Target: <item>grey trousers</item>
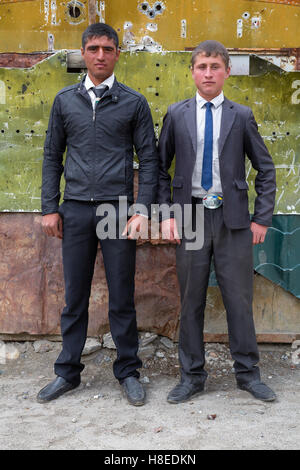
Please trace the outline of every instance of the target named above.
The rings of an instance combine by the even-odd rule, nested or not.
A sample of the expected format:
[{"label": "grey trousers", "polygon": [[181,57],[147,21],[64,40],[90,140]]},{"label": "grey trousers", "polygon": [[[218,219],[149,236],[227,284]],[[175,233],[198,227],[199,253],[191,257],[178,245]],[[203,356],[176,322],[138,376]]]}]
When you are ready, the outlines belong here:
[{"label": "grey trousers", "polygon": [[197,384],[206,381],[207,373],[204,368],[205,362],[205,354],[203,337],[204,315],[212,255],[213,256],[217,281],[220,288],[227,317],[230,350],[232,355],[237,382],[241,384],[261,378],[257,364],[259,360],[252,309],[253,287],[252,234],[250,229],[231,230],[226,227],[223,220],[223,206],[217,209],[204,209],[204,243],[202,248],[198,250],[186,250],[187,240],[183,237],[181,243],[177,248],[176,256],[177,272],[180,287],[181,299],[181,310],[179,344],[179,358],[182,380]]}]

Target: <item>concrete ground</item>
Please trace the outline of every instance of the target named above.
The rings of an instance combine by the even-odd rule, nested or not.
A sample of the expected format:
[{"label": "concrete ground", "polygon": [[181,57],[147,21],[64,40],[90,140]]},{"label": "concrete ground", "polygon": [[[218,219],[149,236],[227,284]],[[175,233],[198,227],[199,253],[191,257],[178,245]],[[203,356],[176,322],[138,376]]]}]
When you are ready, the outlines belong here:
[{"label": "concrete ground", "polygon": [[46,352],[36,352],[31,342],[13,344],[21,352],[17,359],[3,360],[0,364],[0,449],[24,450],[101,450],[109,451],[124,450],[182,450],[234,449],[295,450],[300,448],[300,365],[293,365],[291,345],[260,345],[261,360],[260,364],[263,381],[273,388],[278,397],[276,402],[266,403],[256,400],[249,393],[236,389],[229,349],[225,344],[206,344],[208,380],[205,392],[188,402],[178,405],[167,404],[166,396],[178,380],[177,346],[169,343],[166,348],[159,337],[140,352],[145,365],[140,374],[147,393],[147,401],[144,407],[131,407],[122,395],[119,385],[112,374],[112,364],[117,352],[113,349],[102,348],[82,358],[86,366],[82,374],[82,382],[80,387],[54,401],[44,405],[37,403],[35,394],[53,378],[53,365],[62,344],[53,341]]}]

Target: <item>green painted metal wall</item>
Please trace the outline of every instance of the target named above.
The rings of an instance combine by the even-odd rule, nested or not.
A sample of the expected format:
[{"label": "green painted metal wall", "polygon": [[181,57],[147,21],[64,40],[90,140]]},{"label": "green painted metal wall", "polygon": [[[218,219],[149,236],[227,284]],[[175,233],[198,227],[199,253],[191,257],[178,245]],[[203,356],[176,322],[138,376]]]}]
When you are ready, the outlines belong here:
[{"label": "green painted metal wall", "polygon": [[[259,59],[252,58],[251,67],[254,74],[249,76],[233,76],[228,79],[225,86],[225,93],[229,99],[251,106],[266,144],[274,160],[277,174],[277,191],[275,215],[285,214],[277,219],[274,215],[274,229],[269,231],[266,243],[254,251],[256,270],[285,288],[300,297],[299,274],[299,250],[300,232],[299,228],[300,200],[299,196],[300,142],[299,120],[300,116],[300,78],[297,72],[284,72],[273,66],[268,66],[262,72]],[[81,77],[76,73],[68,73],[66,65],[66,51],[61,51],[30,69],[12,69],[0,68],[0,211],[40,211],[40,194],[43,147],[50,110],[55,94],[62,88],[78,81]],[[136,89],[146,96],[150,105],[156,132],[158,137],[164,115],[169,104],[193,96],[195,90],[189,69],[190,53],[184,52],[152,53],[127,53],[122,53],[116,72],[118,80]],[[255,195],[254,186],[254,173],[249,164],[247,169],[248,175],[250,204],[252,209]],[[280,263],[276,262],[280,251]],[[279,230],[283,235],[278,237]]]},{"label": "green painted metal wall", "polygon": [[[51,106],[55,95],[62,88],[80,80],[79,74],[67,73],[66,62],[66,53],[61,51],[30,69],[0,69],[0,211],[40,211],[40,192],[43,145]],[[299,128],[300,108],[300,78],[298,73],[285,73],[274,67],[270,71],[256,76],[233,76],[228,79],[225,86],[225,93],[228,98],[252,107],[262,135],[276,165],[277,177],[277,193],[275,213],[290,214],[300,213],[299,183],[300,155],[300,132]],[[193,96],[195,89],[189,69],[190,53],[180,52],[172,52],[164,54],[124,53],[116,70],[117,78],[145,95],[150,105],[158,137],[163,117],[169,104]],[[252,204],[255,195],[253,182],[254,172],[248,166],[249,173],[250,199]]]}]

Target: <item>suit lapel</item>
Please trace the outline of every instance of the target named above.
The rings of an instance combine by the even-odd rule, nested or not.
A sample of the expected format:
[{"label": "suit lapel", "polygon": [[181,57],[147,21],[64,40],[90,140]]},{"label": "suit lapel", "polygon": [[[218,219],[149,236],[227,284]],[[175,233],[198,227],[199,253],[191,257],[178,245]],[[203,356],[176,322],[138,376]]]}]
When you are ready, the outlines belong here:
[{"label": "suit lapel", "polygon": [[184,116],[185,122],[191,138],[193,147],[196,156],[197,150],[197,126],[196,105],[196,97],[194,97],[187,102],[184,112]]},{"label": "suit lapel", "polygon": [[232,127],[234,120],[235,120],[236,112],[234,109],[234,103],[229,100],[225,97],[224,100],[222,112],[221,124],[220,128],[219,147],[219,157],[220,157],[226,140]]}]

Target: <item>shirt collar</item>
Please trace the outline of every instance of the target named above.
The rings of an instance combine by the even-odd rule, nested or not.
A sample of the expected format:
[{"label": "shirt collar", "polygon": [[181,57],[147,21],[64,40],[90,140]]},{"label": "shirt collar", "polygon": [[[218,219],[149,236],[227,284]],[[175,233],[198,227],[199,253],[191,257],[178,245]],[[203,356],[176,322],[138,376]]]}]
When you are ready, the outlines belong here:
[{"label": "shirt collar", "polygon": [[[114,72],[113,74],[101,83],[102,84],[97,85],[96,88],[99,88],[105,85],[109,87],[109,89],[111,89],[113,85],[115,78]],[[85,80],[85,86],[88,91],[91,88],[95,87],[95,85],[94,84],[90,78],[88,74],[87,73]]]},{"label": "shirt collar", "polygon": [[[220,94],[211,100],[211,101],[216,109],[217,108],[223,103],[224,99],[224,95],[223,90]],[[207,101],[197,92],[196,95],[196,99],[197,103],[201,108],[204,106]]]}]

